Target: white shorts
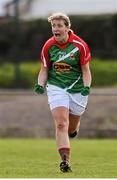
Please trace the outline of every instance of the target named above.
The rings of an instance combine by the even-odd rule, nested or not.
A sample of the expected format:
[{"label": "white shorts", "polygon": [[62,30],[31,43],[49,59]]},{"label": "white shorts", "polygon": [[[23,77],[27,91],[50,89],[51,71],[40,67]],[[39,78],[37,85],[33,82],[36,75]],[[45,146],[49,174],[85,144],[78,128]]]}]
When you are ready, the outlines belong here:
[{"label": "white shorts", "polygon": [[88,100],[88,96],[82,96],[81,93],[77,93],[73,94],[67,92],[66,90],[53,85],[48,84],[47,87],[48,102],[50,106],[50,109],[53,110],[54,108],[63,106],[69,109],[69,112],[72,114],[80,116],[83,114],[86,108]]}]

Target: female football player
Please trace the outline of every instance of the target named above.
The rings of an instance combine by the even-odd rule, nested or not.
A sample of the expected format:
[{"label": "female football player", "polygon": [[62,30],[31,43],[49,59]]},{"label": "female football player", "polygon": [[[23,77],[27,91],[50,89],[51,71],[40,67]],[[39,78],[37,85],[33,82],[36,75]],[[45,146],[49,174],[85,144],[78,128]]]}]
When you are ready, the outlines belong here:
[{"label": "female football player", "polygon": [[61,157],[60,170],[63,172],[71,172],[70,159],[70,144],[69,137],[74,137],[77,135],[80,125],[80,117],[84,112],[87,105],[88,97],[90,92],[91,80],[91,74],[89,66],[89,63],[91,59],[90,51],[88,45],[78,36],[70,29],[71,25],[70,20],[68,16],[62,13],[55,13],[48,18],[48,22],[51,22],[51,26],[53,35],[44,45],[42,49],[41,56],[41,69],[39,73],[38,79],[38,83],[34,86],[34,91],[41,94],[45,92],[45,88],[47,88],[48,101],[49,103],[55,125],[56,133],[56,140],[58,151]]}]

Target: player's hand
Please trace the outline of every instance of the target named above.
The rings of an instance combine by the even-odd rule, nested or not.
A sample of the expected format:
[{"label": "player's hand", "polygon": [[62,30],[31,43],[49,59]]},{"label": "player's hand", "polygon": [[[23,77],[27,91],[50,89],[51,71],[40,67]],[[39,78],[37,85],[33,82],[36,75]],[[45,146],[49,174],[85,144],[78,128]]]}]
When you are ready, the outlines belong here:
[{"label": "player's hand", "polygon": [[34,87],[34,91],[38,94],[43,94],[45,91],[44,87],[36,83]]},{"label": "player's hand", "polygon": [[90,87],[86,86],[84,87],[83,87],[81,91],[81,95],[86,96],[90,94]]}]

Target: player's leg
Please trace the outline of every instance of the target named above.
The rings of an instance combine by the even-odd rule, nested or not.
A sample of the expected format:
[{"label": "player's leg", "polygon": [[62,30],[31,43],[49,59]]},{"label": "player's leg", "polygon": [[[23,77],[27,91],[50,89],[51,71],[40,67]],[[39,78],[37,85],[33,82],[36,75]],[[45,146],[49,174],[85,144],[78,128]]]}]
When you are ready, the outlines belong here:
[{"label": "player's leg", "polygon": [[61,171],[65,172],[69,172],[70,170],[69,163],[70,149],[70,145],[68,133],[69,121],[69,98],[68,93],[64,90],[60,88],[53,85],[49,85],[48,83],[47,91],[48,99],[48,103],[49,103],[53,118],[55,123],[56,135],[56,139],[58,150],[59,153],[62,161],[60,165],[60,167]]},{"label": "player's leg", "polygon": [[70,144],[68,135],[69,119],[69,109],[65,107],[57,107],[55,108],[50,112],[52,112],[52,116],[54,120],[55,124],[56,134],[56,141],[59,153],[61,157],[62,163],[61,161],[60,167],[61,171],[66,172],[72,171],[71,170],[69,166],[69,162],[70,148]]},{"label": "player's leg", "polygon": [[58,148],[62,148],[64,146],[68,148],[70,147],[68,135],[69,118],[69,110],[65,107],[56,107],[58,108],[54,108],[52,111],[52,116],[54,120],[55,124],[56,134],[56,140]]},{"label": "player's leg", "polygon": [[80,116],[71,114],[69,114],[69,130],[68,128],[69,137],[71,137],[72,138],[76,136],[79,130],[80,126]]}]

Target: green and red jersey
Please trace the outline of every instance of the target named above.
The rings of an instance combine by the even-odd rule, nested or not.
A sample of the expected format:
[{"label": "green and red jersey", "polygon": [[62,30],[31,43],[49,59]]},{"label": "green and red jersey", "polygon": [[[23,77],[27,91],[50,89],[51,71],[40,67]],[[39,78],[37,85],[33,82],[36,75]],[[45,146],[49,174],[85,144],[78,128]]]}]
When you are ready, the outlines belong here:
[{"label": "green and red jersey", "polygon": [[83,87],[83,80],[81,66],[84,65],[91,60],[91,56],[90,51],[88,46],[81,38],[76,35],[71,31],[69,33],[69,38],[66,44],[58,44],[60,43],[56,41],[54,37],[50,38],[45,44],[42,49],[41,56],[41,60],[44,66],[44,67],[48,67],[48,79],[47,83],[60,87],[64,89],[68,89],[68,92],[73,93],[75,93],[80,92]]}]

